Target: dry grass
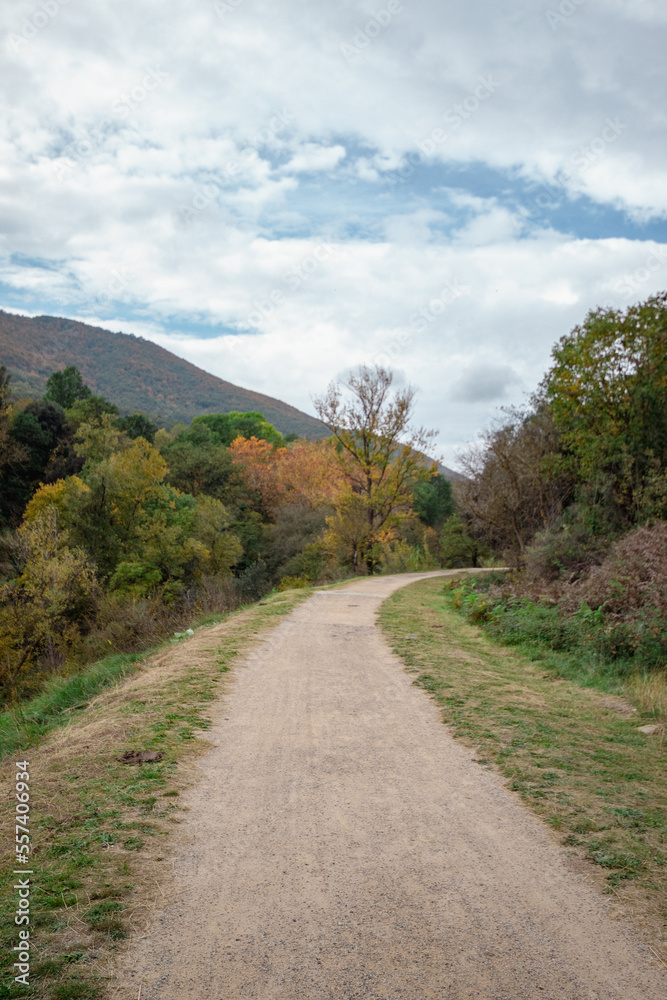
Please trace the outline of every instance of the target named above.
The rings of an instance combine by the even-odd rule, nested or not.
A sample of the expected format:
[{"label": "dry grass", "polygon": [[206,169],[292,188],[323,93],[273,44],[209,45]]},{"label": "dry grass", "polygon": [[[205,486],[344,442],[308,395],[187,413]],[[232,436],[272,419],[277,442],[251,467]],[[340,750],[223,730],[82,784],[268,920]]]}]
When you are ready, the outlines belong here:
[{"label": "dry grass", "polygon": [[647,737],[637,727],[654,722],[654,712],[664,710],[664,678],[637,679],[622,696],[601,693],[546,671],[543,665],[494,642],[447,607],[442,580],[418,582],[394,594],[381,608],[381,622],[395,649],[416,675],[415,683],[429,691],[441,706],[443,718],[454,735],[476,749],[480,765],[497,769],[515,792],[547,823],[568,852],[570,862],[618,903],[618,912],[630,915],[647,938],[663,955],[667,953],[667,745],[663,727]]},{"label": "dry grass", "polygon": [[[210,745],[201,734],[209,725],[231,664],[282,616],[307,597],[310,590],[278,594],[250,608],[230,615],[224,623],[201,628],[187,641],[164,648],[146,660],[138,674],[96,697],[78,717],[14,759],[30,760],[34,888],[30,936],[37,946],[31,965],[31,988],[15,985],[9,976],[0,985],[1,996],[20,996],[30,1000],[90,1000],[108,993],[111,970],[124,938],[143,929],[154,907],[169,891],[164,865],[174,825],[180,822],[179,792],[194,778],[196,758]],[[3,854],[4,943],[11,948],[17,941],[12,917],[15,904],[12,886],[13,855]],[[161,750],[166,756],[158,763],[137,766],[119,763],[117,757],[127,749]],[[3,764],[3,796],[7,830],[13,813],[14,760]]]},{"label": "dry grass", "polygon": [[631,678],[627,684],[627,689],[633,700],[641,710],[643,714],[657,720],[667,720],[667,674],[660,672],[646,675],[641,675]]}]

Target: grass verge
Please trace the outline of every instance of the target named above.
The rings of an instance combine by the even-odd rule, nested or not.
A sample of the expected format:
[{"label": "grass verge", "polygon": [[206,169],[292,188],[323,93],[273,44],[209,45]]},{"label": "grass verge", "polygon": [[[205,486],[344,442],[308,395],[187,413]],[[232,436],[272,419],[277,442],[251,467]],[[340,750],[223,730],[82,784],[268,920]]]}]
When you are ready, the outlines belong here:
[{"label": "grass verge", "polygon": [[414,683],[433,695],[452,734],[477,750],[479,765],[496,768],[529,806],[548,823],[569,852],[576,866],[615,898],[664,956],[667,949],[667,750],[662,727],[648,737],[637,728],[656,719],[619,696],[602,693],[548,669],[543,662],[498,644],[450,609],[442,579],[423,580],[397,592],[382,605],[379,618],[386,635],[415,677]]},{"label": "grass verge", "polygon": [[86,708],[90,700],[106,688],[114,685],[133,673],[142,658],[141,654],[118,654],[104,658],[81,673],[67,677],[55,677],[47,683],[43,692],[31,700],[0,713],[0,761],[20,751],[24,752],[37,743],[52,729],[70,724],[73,712]]},{"label": "grass verge", "polygon": [[[192,778],[192,762],[209,745],[202,734],[211,724],[211,708],[235,659],[250,648],[259,636],[310,595],[310,589],[275,594],[252,606],[229,614],[223,622],[198,628],[192,637],[143,657],[111,657],[82,674],[52,686],[0,730],[8,756],[2,766],[4,827],[7,832],[0,859],[1,881],[2,941],[7,959],[0,982],[0,997],[33,1000],[95,1000],[109,994],[112,963],[126,936],[143,926],[162,893],[164,861],[169,849],[169,833],[180,820],[179,794]],[[18,943],[18,930],[13,921],[18,898],[14,889],[14,760],[30,760],[32,868],[30,909],[31,971],[29,987],[14,983],[12,948]],[[165,754],[160,762],[137,765],[120,763],[117,758],[126,750],[154,750]]]}]

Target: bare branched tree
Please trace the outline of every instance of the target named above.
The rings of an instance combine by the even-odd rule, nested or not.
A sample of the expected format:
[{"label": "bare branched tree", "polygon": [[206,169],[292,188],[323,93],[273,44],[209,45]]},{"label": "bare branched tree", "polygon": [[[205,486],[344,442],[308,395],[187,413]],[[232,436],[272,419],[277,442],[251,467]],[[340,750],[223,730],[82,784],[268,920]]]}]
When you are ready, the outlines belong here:
[{"label": "bare branched tree", "polygon": [[[416,481],[430,478],[436,470],[434,464],[423,456],[436,432],[410,426],[416,396],[413,387],[391,393],[393,377],[391,371],[378,365],[372,367],[364,365],[344,383],[331,383],[324,395],[313,401],[320,418],[329,428],[338,443],[350,489],[336,513],[338,535],[345,533],[344,523],[350,519],[352,560],[356,567],[362,560],[372,574],[376,561],[373,550],[382,537],[410,514],[413,497],[413,486]],[[365,531],[360,535],[360,521],[365,525]],[[343,399],[343,389],[348,391]]]},{"label": "bare branched tree", "polygon": [[469,448],[459,456],[459,463],[466,477],[465,481],[455,484],[454,490],[458,504],[479,534],[496,547],[504,549],[516,566],[522,565],[526,549],[536,532],[550,526],[560,514],[570,488],[565,474],[558,469],[558,436],[550,412],[544,407],[528,414],[515,410],[508,410],[500,424],[484,433],[481,442]]}]

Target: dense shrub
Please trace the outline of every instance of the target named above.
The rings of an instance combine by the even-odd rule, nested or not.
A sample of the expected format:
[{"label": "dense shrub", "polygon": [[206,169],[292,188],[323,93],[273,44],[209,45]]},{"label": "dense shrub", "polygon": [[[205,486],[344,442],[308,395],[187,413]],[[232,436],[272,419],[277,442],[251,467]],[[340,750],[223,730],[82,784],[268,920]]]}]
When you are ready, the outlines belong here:
[{"label": "dense shrub", "polygon": [[483,559],[489,558],[490,550],[477,536],[470,533],[468,524],[458,515],[454,514],[446,521],[439,538],[440,560],[441,565],[446,568],[478,567]]},{"label": "dense shrub", "polygon": [[259,599],[270,591],[272,584],[265,560],[259,559],[244,569],[235,581],[235,589],[241,601],[246,602]]},{"label": "dense shrub", "polygon": [[536,534],[533,544],[526,550],[525,569],[527,580],[539,583],[559,580],[574,581],[594,565],[602,561],[609,548],[609,542],[615,533],[609,524],[600,524],[600,508],[577,503],[571,505],[553,525]]},{"label": "dense shrub", "polygon": [[617,541],[603,562],[592,569],[578,582],[542,588],[542,594],[537,593],[533,582],[518,574],[500,584],[473,580],[460,583],[451,591],[453,608],[461,611],[470,622],[481,625],[495,638],[508,644],[561,652],[579,653],[601,669],[611,664],[619,675],[629,671],[664,669],[667,665],[667,523],[659,522],[652,526],[640,526]]},{"label": "dense shrub", "polygon": [[653,612],[659,617],[667,619],[667,522],[662,521],[650,526],[640,526],[627,534],[614,544],[608,556],[600,566],[594,567],[576,589],[576,597],[590,606],[603,607],[606,613],[623,616],[633,616],[640,612]]}]

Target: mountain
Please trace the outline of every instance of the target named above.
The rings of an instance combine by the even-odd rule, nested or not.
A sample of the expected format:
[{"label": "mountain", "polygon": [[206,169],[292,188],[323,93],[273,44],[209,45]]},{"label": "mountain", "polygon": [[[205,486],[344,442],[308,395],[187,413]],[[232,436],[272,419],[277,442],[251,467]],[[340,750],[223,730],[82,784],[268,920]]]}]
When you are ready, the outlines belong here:
[{"label": "mountain", "polygon": [[[42,396],[47,378],[56,370],[75,364],[92,391],[116,404],[122,413],[142,411],[168,425],[178,421],[189,423],[194,417],[208,413],[236,411],[259,411],[282,433],[293,433],[311,439],[326,437],[329,431],[319,420],[275,398],[239,387],[206,372],[152,342],[136,336],[107,330],[64,318],[45,316],[28,318],[0,310],[0,362],[12,372],[12,387],[17,396]],[[464,479],[459,473],[438,464],[439,471],[450,481]]]},{"label": "mountain", "polygon": [[441,463],[437,462],[438,471],[443,477],[451,482],[465,482],[467,477],[458,472],[447,467]]},{"label": "mountain", "polygon": [[75,364],[94,393],[103,396],[117,405],[122,413],[141,410],[169,425],[177,421],[189,422],[196,416],[208,413],[236,411],[259,411],[283,433],[293,433],[313,439],[327,436],[328,430],[319,420],[275,398],[241,388],[204,371],[150,341],[133,335],[110,331],[68,319],[46,316],[27,318],[0,310],[0,362],[12,372],[12,386],[17,395],[40,396],[44,391],[46,380],[53,371]]}]

